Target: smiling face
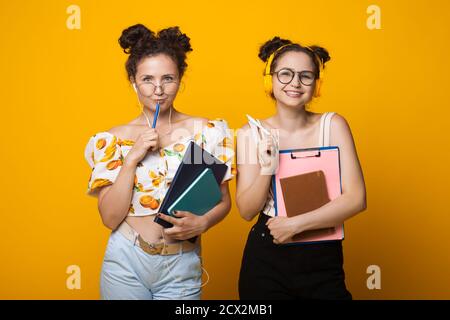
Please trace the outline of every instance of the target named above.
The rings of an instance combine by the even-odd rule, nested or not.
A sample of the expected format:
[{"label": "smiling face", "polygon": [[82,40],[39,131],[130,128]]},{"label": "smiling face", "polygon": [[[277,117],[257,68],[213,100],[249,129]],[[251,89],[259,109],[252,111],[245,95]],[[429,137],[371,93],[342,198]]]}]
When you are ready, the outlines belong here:
[{"label": "smiling face", "polygon": [[136,86],[138,97],[141,103],[153,113],[156,109],[156,104],[159,103],[161,111],[168,110],[172,105],[178,92],[180,81],[177,66],[173,59],[164,54],[157,54],[159,55],[150,56],[143,59],[138,63],[135,78],[133,82]]},{"label": "smiling face", "polygon": [[[302,107],[312,100],[315,88],[316,82],[312,80],[312,85],[306,85],[301,82],[299,72],[308,71],[315,74],[316,72],[314,64],[312,60],[306,53],[302,52],[288,51],[279,58],[274,66],[273,72],[277,72],[284,69],[289,69],[295,71],[295,75],[290,83],[284,84],[279,81],[276,73],[274,73],[272,78],[273,90],[273,94],[278,103],[291,107]],[[302,81],[308,83],[308,79],[303,77]],[[308,76],[308,72],[304,72],[304,77]],[[282,77],[283,73],[280,73],[280,77]]]}]

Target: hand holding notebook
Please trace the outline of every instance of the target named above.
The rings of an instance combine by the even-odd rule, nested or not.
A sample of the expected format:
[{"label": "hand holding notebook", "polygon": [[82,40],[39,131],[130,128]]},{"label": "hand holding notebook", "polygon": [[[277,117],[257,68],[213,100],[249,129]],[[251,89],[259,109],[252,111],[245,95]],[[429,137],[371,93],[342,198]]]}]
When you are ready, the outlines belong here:
[{"label": "hand holding notebook", "polygon": [[[273,177],[274,205],[277,216],[291,217],[313,211],[321,207],[341,194],[339,155],[339,149],[336,147],[319,147],[319,148],[280,150],[280,165],[277,174]],[[344,236],[343,224],[334,228],[329,228],[303,232],[293,237],[293,242],[299,242],[303,243],[310,242],[343,240]]]},{"label": "hand holding notebook", "polygon": [[[330,201],[328,194],[324,173],[323,171],[316,171],[279,179],[283,194],[287,217],[291,217],[303,214],[312,211],[321,207]],[[291,239],[294,241],[298,241],[310,237],[320,237],[333,234],[335,232],[334,228],[325,228],[327,229],[309,230],[296,235]]]},{"label": "hand holding notebook", "polygon": [[[221,182],[226,173],[227,167],[225,164],[193,142],[191,142],[187,148],[182,161],[176,172],[169,189],[160,207],[159,212],[163,214],[169,214],[169,208],[191,185],[200,175],[206,168],[210,169],[218,186]],[[154,221],[166,228],[172,227],[172,224],[156,216]]]}]

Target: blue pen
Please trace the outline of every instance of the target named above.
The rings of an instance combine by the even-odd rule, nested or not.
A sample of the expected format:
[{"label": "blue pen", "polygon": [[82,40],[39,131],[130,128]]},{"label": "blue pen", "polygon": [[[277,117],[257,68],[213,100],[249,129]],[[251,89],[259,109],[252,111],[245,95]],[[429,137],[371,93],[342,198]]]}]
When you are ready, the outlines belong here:
[{"label": "blue pen", "polygon": [[157,102],[156,107],[155,113],[153,121],[152,128],[155,128],[156,127],[156,123],[159,115],[160,108],[160,104],[158,103]]}]

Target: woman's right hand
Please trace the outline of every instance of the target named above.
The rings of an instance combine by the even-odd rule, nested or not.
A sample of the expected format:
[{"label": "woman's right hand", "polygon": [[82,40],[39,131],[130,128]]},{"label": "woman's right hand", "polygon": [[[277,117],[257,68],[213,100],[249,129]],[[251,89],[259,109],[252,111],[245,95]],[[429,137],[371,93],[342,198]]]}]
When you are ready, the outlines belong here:
[{"label": "woman's right hand", "polygon": [[273,129],[270,135],[264,134],[258,127],[258,138],[257,151],[259,163],[261,168],[260,173],[263,175],[271,175],[275,174],[278,168],[279,158],[279,146],[278,135],[276,131]]},{"label": "woman's right hand", "polygon": [[124,160],[127,163],[133,165],[137,165],[146,155],[148,151],[155,151],[159,149],[159,136],[157,131],[153,128],[145,130],[143,133],[142,132],[127,155]]}]

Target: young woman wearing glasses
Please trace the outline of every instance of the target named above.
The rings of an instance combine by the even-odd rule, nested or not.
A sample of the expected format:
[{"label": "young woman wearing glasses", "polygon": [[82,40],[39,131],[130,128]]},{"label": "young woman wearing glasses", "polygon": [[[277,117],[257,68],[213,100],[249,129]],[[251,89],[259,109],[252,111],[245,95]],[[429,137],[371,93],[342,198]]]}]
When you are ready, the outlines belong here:
[{"label": "young woman wearing glasses", "polygon": [[[307,231],[337,226],[366,208],[364,180],[350,129],[345,119],[339,115],[331,113],[318,114],[307,109],[308,104],[319,94],[323,66],[330,58],[327,50],[318,46],[307,47],[276,37],[261,46],[259,56],[266,64],[265,79],[266,92],[276,101],[276,114],[262,121],[252,121],[238,132],[237,149],[238,178],[237,182],[236,201],[241,215],[245,220],[249,221],[259,214],[258,220],[249,233],[242,261],[239,282],[240,299],[297,299],[306,298],[329,299],[352,299],[351,293],[346,289],[343,263],[342,242],[338,241],[303,244],[289,243],[294,235]],[[278,150],[283,149],[293,149],[315,147],[324,145],[323,139],[327,144],[339,147],[340,151],[342,187],[342,195],[316,210],[289,218],[275,215],[273,191],[271,187],[271,176],[276,173],[278,165]],[[329,133],[322,134],[327,122],[329,126]]]},{"label": "young woman wearing glasses", "polygon": [[[223,120],[209,120],[184,114],[175,108],[174,104],[186,66],[186,54],[191,50],[190,39],[176,27],[161,30],[156,34],[139,23],[124,30],[119,40],[120,45],[129,56],[126,63],[126,70],[142,110],[139,116],[128,123],[97,134],[90,138],[85,151],[85,156],[92,170],[87,193],[98,197],[98,208],[104,225],[112,231],[107,246],[102,267],[100,286],[102,299],[200,299],[202,271],[199,236],[194,243],[188,240],[205,232],[224,218],[230,210],[230,199],[227,181],[232,177],[230,168],[233,155],[232,139]],[[172,223],[173,227],[165,229],[153,221],[188,145],[192,140],[228,165],[228,170],[221,185],[222,199],[214,208],[202,216],[179,210],[175,219],[162,214],[160,218]],[[155,114],[159,103],[159,116]]]}]

